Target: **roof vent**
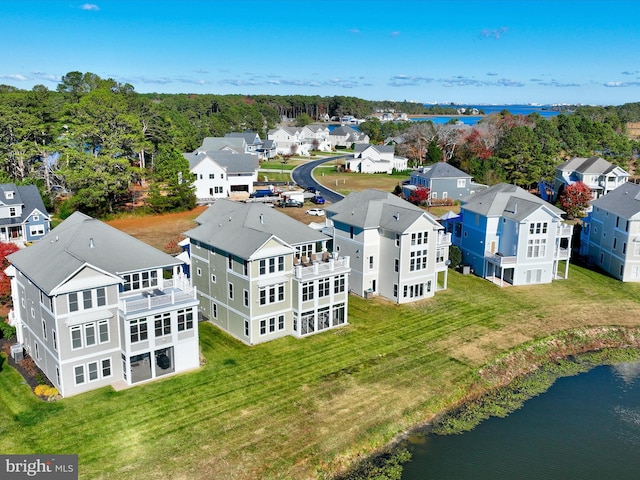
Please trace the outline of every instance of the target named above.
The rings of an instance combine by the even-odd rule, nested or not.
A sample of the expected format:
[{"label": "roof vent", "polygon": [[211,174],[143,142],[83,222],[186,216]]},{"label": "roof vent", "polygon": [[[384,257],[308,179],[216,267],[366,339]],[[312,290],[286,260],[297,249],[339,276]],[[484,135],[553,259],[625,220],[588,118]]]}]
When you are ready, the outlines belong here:
[{"label": "roof vent", "polygon": [[397,222],[398,220],[399,222],[400,214],[399,212],[398,212],[393,216]]},{"label": "roof vent", "polygon": [[262,214],[261,213],[259,217],[260,219],[260,223],[263,224],[264,224],[264,215]]},{"label": "roof vent", "polygon": [[94,239],[92,238],[90,238],[89,244],[89,248],[94,249],[95,247]]}]

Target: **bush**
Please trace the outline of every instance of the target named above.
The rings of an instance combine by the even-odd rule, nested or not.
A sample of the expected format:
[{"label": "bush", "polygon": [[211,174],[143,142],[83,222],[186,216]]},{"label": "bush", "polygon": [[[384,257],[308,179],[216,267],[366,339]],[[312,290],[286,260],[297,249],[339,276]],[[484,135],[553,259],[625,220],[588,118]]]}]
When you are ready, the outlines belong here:
[{"label": "bush", "polygon": [[8,340],[15,338],[16,334],[16,328],[8,324],[4,319],[0,319],[0,338],[4,338]]},{"label": "bush", "polygon": [[455,269],[461,264],[462,260],[462,254],[460,248],[456,246],[451,246],[449,250],[449,259],[451,263],[450,262],[449,268]]},{"label": "bush", "polygon": [[34,389],[34,393],[38,396],[44,396],[46,391],[50,388],[48,385],[42,384],[38,384]]}]

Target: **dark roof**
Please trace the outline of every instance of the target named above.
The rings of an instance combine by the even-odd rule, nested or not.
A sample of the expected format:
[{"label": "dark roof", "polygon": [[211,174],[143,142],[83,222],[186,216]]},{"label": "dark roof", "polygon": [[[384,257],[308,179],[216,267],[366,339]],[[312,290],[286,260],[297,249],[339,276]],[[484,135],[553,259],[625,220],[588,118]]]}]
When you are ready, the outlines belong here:
[{"label": "dark roof", "polygon": [[[31,185],[17,186],[11,182],[6,184],[0,184],[0,204],[11,205],[22,205],[22,214],[18,217],[0,218],[0,225],[6,225],[21,224],[36,210],[48,218],[49,216],[41,197],[39,191],[35,185]],[[6,192],[14,192],[13,198],[6,198]]]},{"label": "dark roof", "polygon": [[438,162],[431,165],[422,172],[412,172],[411,176],[417,176],[428,179],[441,178],[470,178],[472,176],[445,162]]},{"label": "dark roof", "polygon": [[553,214],[559,217],[564,212],[556,207],[536,196],[517,186],[505,183],[501,183],[484,190],[482,190],[470,196],[466,197],[462,200],[462,209],[487,217],[501,217],[510,218],[516,220],[522,220],[529,216],[532,212],[542,207],[546,208]]}]

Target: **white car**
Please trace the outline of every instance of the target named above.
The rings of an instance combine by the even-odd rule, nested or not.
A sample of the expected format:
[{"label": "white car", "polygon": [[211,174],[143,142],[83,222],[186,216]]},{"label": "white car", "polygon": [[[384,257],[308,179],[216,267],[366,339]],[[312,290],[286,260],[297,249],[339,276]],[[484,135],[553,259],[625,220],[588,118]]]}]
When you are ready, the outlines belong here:
[{"label": "white car", "polygon": [[306,213],[308,215],[320,216],[324,216],[326,214],[325,213],[324,209],[317,208],[314,208],[307,210]]}]

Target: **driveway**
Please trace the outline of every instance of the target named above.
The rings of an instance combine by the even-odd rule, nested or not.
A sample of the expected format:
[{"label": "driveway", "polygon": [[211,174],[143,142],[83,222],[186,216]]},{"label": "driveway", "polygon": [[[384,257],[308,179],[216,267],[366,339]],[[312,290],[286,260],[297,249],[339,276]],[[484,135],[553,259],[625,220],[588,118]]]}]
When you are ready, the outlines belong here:
[{"label": "driveway", "polygon": [[319,192],[328,202],[334,203],[344,198],[344,196],[319,184],[313,177],[312,174],[313,169],[319,165],[340,159],[351,157],[351,154],[329,157],[325,157],[321,159],[307,162],[298,166],[292,170],[292,178],[295,183],[304,188],[313,188]]}]

